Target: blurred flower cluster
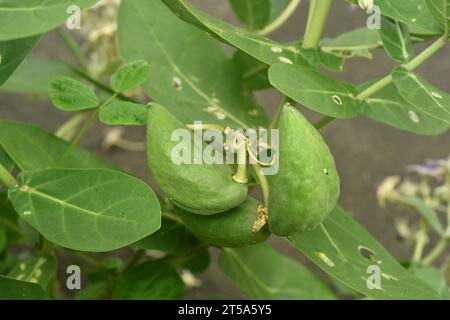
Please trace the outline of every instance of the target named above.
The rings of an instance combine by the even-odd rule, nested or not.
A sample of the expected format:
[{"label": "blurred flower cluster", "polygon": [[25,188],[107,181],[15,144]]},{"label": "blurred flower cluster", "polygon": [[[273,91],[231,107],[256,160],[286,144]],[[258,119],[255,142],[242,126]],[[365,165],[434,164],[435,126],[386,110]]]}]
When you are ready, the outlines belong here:
[{"label": "blurred flower cluster", "polygon": [[[409,219],[399,218],[396,222],[396,229],[401,239],[410,244],[415,244],[415,250],[413,261],[418,261],[426,265],[429,265],[439,258],[445,252],[448,242],[450,242],[450,156],[443,159],[433,160],[429,159],[422,164],[416,165],[411,165],[406,168],[407,173],[406,177],[396,176],[390,176],[384,179],[378,188],[377,195],[379,205],[384,208],[389,204],[394,204],[403,206],[408,208],[419,215]],[[428,256],[422,257],[424,249],[431,241],[433,231],[439,238],[436,246],[429,252]]]},{"label": "blurred flower cluster", "polygon": [[98,79],[113,73],[118,67],[122,63],[116,40],[117,36],[117,20],[118,10],[121,0],[102,0],[89,10],[85,11],[82,16],[82,25],[81,32],[85,41],[84,50],[88,58],[88,63],[87,68],[91,76]]}]

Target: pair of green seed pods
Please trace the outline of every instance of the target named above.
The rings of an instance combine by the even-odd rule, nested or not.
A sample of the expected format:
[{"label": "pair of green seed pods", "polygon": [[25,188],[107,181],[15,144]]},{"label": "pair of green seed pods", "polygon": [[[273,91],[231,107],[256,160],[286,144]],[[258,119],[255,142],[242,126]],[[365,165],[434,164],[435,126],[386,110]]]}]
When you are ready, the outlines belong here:
[{"label": "pair of green seed pods", "polygon": [[[281,236],[287,236],[296,232],[301,232],[314,228],[323,221],[336,204],[339,193],[339,180],[332,155],[319,133],[295,108],[286,106],[281,113],[279,124],[280,135],[279,160],[279,170],[277,174],[269,177],[270,193],[268,213],[270,225],[254,228],[261,216],[261,205],[253,198],[248,196],[247,186],[233,180],[234,169],[229,165],[206,164],[177,164],[172,161],[172,153],[178,142],[172,140],[173,131],[187,128],[160,105],[152,104],[148,117],[148,162],[156,182],[160,188],[177,207],[176,211],[188,228],[201,239],[215,245],[227,247],[238,247],[253,244],[266,240],[271,232]],[[192,146],[195,146],[192,136]]]}]

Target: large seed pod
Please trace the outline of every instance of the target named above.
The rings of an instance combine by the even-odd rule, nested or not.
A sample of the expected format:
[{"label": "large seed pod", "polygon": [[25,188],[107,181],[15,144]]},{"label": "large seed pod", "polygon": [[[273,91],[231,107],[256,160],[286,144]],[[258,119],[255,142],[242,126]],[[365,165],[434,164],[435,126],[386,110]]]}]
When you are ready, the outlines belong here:
[{"label": "large seed pod", "polygon": [[[154,104],[150,108],[148,117],[147,142],[148,164],[159,187],[176,205],[186,210],[197,214],[208,215],[224,212],[241,204],[247,198],[247,186],[233,181],[233,168],[227,165],[215,164],[195,164],[193,160],[194,140],[192,133],[190,142],[192,147],[191,161],[187,164],[183,163],[178,164],[173,161],[172,154],[175,147],[179,145],[179,141],[172,141],[172,135],[176,129],[187,129],[182,123],[175,118],[162,106]],[[201,144],[204,148],[206,144]]]},{"label": "large seed pod", "polygon": [[259,223],[261,220],[261,215],[265,215],[265,210],[255,198],[248,197],[246,201],[241,205],[226,212],[210,216],[203,216],[190,213],[179,208],[176,208],[176,213],[180,216],[187,228],[191,230],[198,238],[207,242],[213,245],[224,247],[241,247],[254,244],[265,241],[270,235],[267,225],[261,227]]},{"label": "large seed pod", "polygon": [[281,236],[287,236],[297,232],[303,232],[314,228],[322,222],[336,205],[340,193],[339,178],[332,154],[318,131],[308,121],[305,117],[292,106],[285,106],[282,112],[279,123],[280,136],[279,155],[279,170],[277,174],[269,177],[270,188],[269,211],[269,223],[271,232]]}]

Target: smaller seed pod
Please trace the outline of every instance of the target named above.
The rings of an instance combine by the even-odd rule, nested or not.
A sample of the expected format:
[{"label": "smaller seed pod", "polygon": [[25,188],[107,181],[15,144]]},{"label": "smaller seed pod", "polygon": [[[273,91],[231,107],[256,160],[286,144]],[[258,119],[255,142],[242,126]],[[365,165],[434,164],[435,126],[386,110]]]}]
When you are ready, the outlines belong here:
[{"label": "smaller seed pod", "polygon": [[285,106],[282,111],[279,123],[280,136],[279,151],[279,170],[277,174],[269,177],[270,192],[269,203],[269,224],[271,232],[280,236],[288,236],[294,233],[308,231],[318,226],[335,207],[340,193],[339,178],[333,157],[328,147],[320,134],[301,113],[291,106]]},{"label": "smaller seed pod", "polygon": [[241,205],[226,212],[210,216],[205,216],[193,214],[183,210],[180,208],[176,208],[176,212],[183,221],[187,228],[191,230],[198,238],[213,245],[224,247],[241,247],[258,243],[265,241],[270,235],[267,224],[263,225],[260,221],[265,219],[262,217],[266,212],[257,200],[249,196],[246,201]]}]

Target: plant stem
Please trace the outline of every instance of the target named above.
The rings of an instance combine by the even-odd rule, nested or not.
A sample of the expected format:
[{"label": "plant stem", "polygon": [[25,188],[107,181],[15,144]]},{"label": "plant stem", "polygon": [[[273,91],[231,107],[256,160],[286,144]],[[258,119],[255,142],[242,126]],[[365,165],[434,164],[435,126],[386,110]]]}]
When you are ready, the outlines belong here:
[{"label": "plant stem", "polygon": [[86,122],[76,137],[67,150],[58,163],[58,165],[63,166],[64,163],[70,155],[75,147],[76,147],[85,134],[91,126],[96,118],[101,109],[101,108],[106,106],[113,100],[117,97],[117,94],[114,94],[107,100],[101,105],[93,111],[91,115]]},{"label": "plant stem", "polygon": [[87,67],[87,60],[80,49],[78,44],[76,41],[65,28],[61,27],[57,29],[57,32],[60,37],[76,59],[80,65],[85,71]]},{"label": "plant stem", "polygon": [[0,181],[5,187],[9,189],[14,187],[16,183],[16,181],[14,177],[9,173],[9,171],[0,164]]},{"label": "plant stem", "polygon": [[[447,36],[441,37],[435,42],[412,60],[401,66],[409,71],[413,71],[443,47],[444,47],[447,41]],[[356,98],[358,101],[363,101],[374,94],[382,89],[392,83],[393,79],[392,74],[390,74],[372,85],[360,93]]]},{"label": "plant stem", "polygon": [[331,0],[310,0],[310,4],[308,20],[302,46],[305,49],[314,49],[319,47],[320,42],[325,26],[326,21],[330,10],[331,4]]},{"label": "plant stem", "polygon": [[449,239],[447,238],[442,238],[436,245],[432,251],[423,259],[423,264],[426,266],[428,266],[432,264],[445,250],[449,241]]},{"label": "plant stem", "polygon": [[420,224],[420,228],[415,246],[412,260],[418,262],[422,259],[423,251],[427,241],[427,224],[422,220]]},{"label": "plant stem", "polygon": [[128,97],[120,93],[116,93],[113,89],[103,84],[90,76],[85,72],[74,66],[66,62],[64,62],[69,68],[82,78],[89,82],[101,90],[107,93],[116,95],[116,96],[122,100],[139,104],[140,102],[131,98]]},{"label": "plant stem", "polygon": [[337,119],[336,118],[328,116],[324,116],[324,117],[317,121],[314,125],[314,127],[318,130],[322,129],[324,127],[333,121]]},{"label": "plant stem", "polygon": [[295,11],[300,4],[302,0],[291,0],[289,4],[287,5],[285,9],[279,16],[263,29],[257,32],[258,35],[264,36],[269,34],[273,32],[285,23],[291,16]]},{"label": "plant stem", "polygon": [[264,199],[264,203],[267,209],[268,208],[270,191],[269,184],[266,176],[261,173],[261,168],[257,165],[252,165],[253,168],[258,179],[260,183],[261,188],[263,193]]},{"label": "plant stem", "polygon": [[89,112],[83,111],[79,112],[67,121],[56,131],[55,135],[60,138],[67,141],[72,140],[73,137],[77,129],[82,122],[87,118]]}]

